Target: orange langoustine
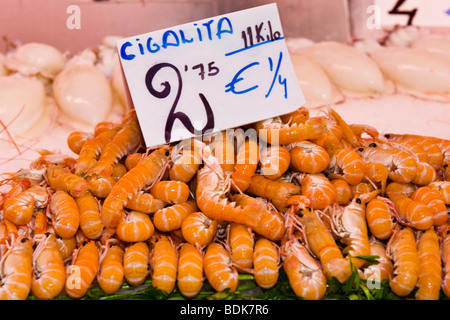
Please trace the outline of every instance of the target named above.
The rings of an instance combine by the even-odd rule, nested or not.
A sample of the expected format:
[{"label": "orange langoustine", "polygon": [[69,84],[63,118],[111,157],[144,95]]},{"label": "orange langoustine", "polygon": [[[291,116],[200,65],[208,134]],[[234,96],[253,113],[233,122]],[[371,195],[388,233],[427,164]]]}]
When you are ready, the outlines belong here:
[{"label": "orange langoustine", "polygon": [[[263,290],[271,289],[281,280],[280,273],[284,272],[295,295],[307,299],[321,299],[327,296],[327,280],[335,278],[344,285],[356,273],[367,281],[387,279],[392,292],[400,297],[408,297],[417,288],[416,299],[438,299],[441,291],[449,297],[450,279],[448,209],[450,202],[450,185],[448,180],[449,152],[447,140],[408,135],[379,135],[375,128],[363,125],[349,125],[333,110],[322,116],[310,117],[306,109],[300,108],[297,112],[248,126],[262,130],[253,139],[219,141],[224,132],[203,143],[195,139],[145,149],[135,113],[130,111],[119,124],[109,122],[99,123],[93,133],[76,132],[68,137],[67,144],[79,158],[72,158],[43,151],[30,169],[11,174],[0,182],[1,187],[11,186],[8,191],[0,194],[0,268],[1,274],[0,299],[26,299],[30,293],[37,299],[53,299],[62,293],[73,299],[84,298],[95,285],[106,294],[117,293],[124,284],[136,287],[151,282],[155,290],[196,298],[206,282],[216,291],[239,294],[239,273],[248,273]],[[379,264],[370,264],[366,256],[378,256]],[[179,147],[190,145],[194,150]]]}]

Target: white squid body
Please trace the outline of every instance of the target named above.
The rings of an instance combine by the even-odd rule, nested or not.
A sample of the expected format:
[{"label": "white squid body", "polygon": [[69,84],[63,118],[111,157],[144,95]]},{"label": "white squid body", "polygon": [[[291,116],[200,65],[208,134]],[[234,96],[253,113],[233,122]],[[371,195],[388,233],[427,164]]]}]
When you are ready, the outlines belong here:
[{"label": "white squid body", "polygon": [[431,34],[429,32],[422,30],[417,27],[413,26],[409,26],[404,28],[400,28],[390,34],[387,40],[385,45],[389,46],[411,48],[425,51],[436,54],[450,61],[450,39],[436,34]]},{"label": "white squid body", "polygon": [[382,95],[385,91],[385,84],[383,74],[374,61],[370,59],[367,55],[350,46],[332,41],[322,41],[302,49],[298,51],[319,64],[324,70],[330,79],[340,89],[344,95],[355,98],[378,97]]},{"label": "white squid body", "polygon": [[398,91],[413,95],[417,97],[441,101],[450,101],[450,62],[436,54],[431,53],[424,50],[410,48],[396,47],[380,47],[370,51],[370,55],[386,76],[394,82]]},{"label": "white squid body", "polygon": [[9,70],[14,71],[26,76],[40,75],[51,80],[64,68],[66,61],[66,57],[56,48],[47,44],[30,42],[32,43],[24,44],[9,52],[6,57],[5,65]]},{"label": "white squid body", "polygon": [[91,53],[86,51],[69,63],[66,66],[56,77],[53,83],[53,92],[56,102],[73,126],[86,128],[92,128],[99,122],[106,121],[112,109],[112,91],[109,81],[99,68],[94,65],[95,58],[91,57]]},{"label": "white squid body", "polygon": [[436,54],[440,56],[450,62],[450,40],[443,38],[435,36],[428,36],[426,37],[420,37],[414,40],[411,44],[411,48],[423,50],[432,53]]},{"label": "white squid body", "polygon": [[22,138],[36,138],[46,130],[49,130],[54,125],[57,110],[53,100],[47,96],[45,88],[41,81],[31,77],[27,77],[13,75],[0,77],[0,119],[3,125],[7,127],[7,132],[1,128],[0,133],[0,138],[2,142],[10,142],[11,137],[17,142]]},{"label": "white squid body", "polygon": [[327,75],[320,65],[301,54],[297,53],[291,53],[290,55],[292,63],[300,85],[306,100],[306,107],[311,107],[311,108],[328,105],[342,101],[343,97],[333,84],[331,82]]}]

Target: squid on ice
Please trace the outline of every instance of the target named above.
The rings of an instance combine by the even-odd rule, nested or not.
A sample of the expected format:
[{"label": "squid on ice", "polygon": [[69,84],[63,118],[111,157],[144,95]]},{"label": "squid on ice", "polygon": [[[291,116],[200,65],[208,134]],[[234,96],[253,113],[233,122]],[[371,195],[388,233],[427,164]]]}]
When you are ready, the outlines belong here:
[{"label": "squid on ice", "polygon": [[445,38],[443,35],[433,34],[429,31],[426,31],[415,26],[406,26],[408,27],[399,28],[391,32],[386,39],[384,43],[388,46],[407,47],[417,49],[436,54],[450,61],[450,38]]},{"label": "squid on ice", "polygon": [[392,81],[397,88],[398,92],[409,94],[423,99],[442,101],[450,101],[450,64],[449,60],[436,53],[430,52],[431,49],[424,50],[423,48],[419,49],[418,44],[410,47],[396,46],[383,46],[375,42],[367,41],[363,43],[364,49],[377,64],[388,79]]},{"label": "squid on ice", "polygon": [[333,41],[321,41],[299,49],[298,52],[319,64],[328,76],[332,83],[336,85],[344,95],[353,98],[379,97],[385,92],[386,88],[382,72],[375,62],[365,54],[359,51],[352,46]]},{"label": "squid on ice", "polygon": [[306,107],[313,108],[323,106],[339,102],[343,100],[343,96],[331,82],[327,75],[320,65],[300,53],[291,53],[290,57],[299,82],[306,100]]},{"label": "squid on ice", "polygon": [[433,36],[428,36],[426,37],[420,37],[414,40],[411,44],[411,48],[424,50],[430,53],[436,54],[450,62],[450,39],[446,39],[441,37]]},{"label": "squid on ice", "polygon": [[5,67],[11,71],[19,73],[25,76],[35,76],[37,75],[49,79],[53,79],[64,68],[66,61],[66,55],[56,48],[48,44],[33,42],[32,42],[17,46],[14,50],[9,51],[6,56],[5,63]]},{"label": "squid on ice", "polygon": [[56,77],[53,83],[53,92],[55,99],[62,111],[68,118],[88,127],[93,127],[99,122],[105,121],[112,108],[112,92],[110,84],[107,78],[100,69],[95,66],[96,56],[91,50],[85,50],[80,55],[76,56],[69,61],[66,66]]},{"label": "squid on ice", "polygon": [[44,84],[36,78],[22,76],[17,74],[0,76],[0,120],[1,124],[0,131],[0,143],[20,143],[21,139],[29,139],[36,138],[54,125],[57,114],[57,108],[53,99],[47,95]]},{"label": "squid on ice", "polygon": [[58,114],[56,103],[49,93],[49,88],[54,77],[64,68],[66,61],[66,55],[53,46],[34,42],[23,44],[13,44],[14,48],[6,53],[0,55],[0,143],[8,145],[21,143],[26,140],[36,138],[52,128]]}]

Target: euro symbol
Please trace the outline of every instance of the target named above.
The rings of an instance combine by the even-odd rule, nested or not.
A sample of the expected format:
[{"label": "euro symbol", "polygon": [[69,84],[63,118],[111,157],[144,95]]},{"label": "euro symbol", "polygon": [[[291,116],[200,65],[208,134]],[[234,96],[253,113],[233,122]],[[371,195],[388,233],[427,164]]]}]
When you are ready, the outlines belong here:
[{"label": "euro symbol", "polygon": [[248,88],[244,90],[237,91],[235,87],[236,84],[244,79],[241,75],[244,71],[256,65],[259,65],[259,62],[253,62],[242,68],[237,72],[233,78],[233,80],[226,85],[225,86],[227,89],[226,88],[225,92],[231,92],[235,94],[243,94],[247,92],[251,91],[257,88],[259,86],[258,85]]}]

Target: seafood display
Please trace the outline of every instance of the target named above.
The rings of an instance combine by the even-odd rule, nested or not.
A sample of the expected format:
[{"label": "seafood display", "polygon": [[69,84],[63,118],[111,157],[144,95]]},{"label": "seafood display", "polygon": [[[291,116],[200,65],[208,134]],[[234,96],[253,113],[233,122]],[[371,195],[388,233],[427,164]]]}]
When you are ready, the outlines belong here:
[{"label": "seafood display", "polygon": [[[291,59],[307,102],[305,106],[311,111],[324,112],[330,107],[336,110],[349,121],[355,124],[364,121],[366,125],[375,127],[382,133],[405,133],[432,136],[448,139],[448,120],[450,101],[450,67],[449,62],[450,38],[446,32],[437,33],[415,26],[402,27],[398,26],[390,30],[385,30],[383,35],[376,39],[349,39],[347,43],[340,43],[333,41],[313,41],[303,38],[286,38],[286,42],[291,55]],[[419,164],[420,170],[429,170],[429,165]],[[427,180],[431,175],[423,175]],[[413,114],[410,118],[404,115]],[[373,163],[370,166],[380,166]]]},{"label": "seafood display", "polygon": [[[347,96],[355,96],[376,97],[382,95],[385,90],[382,72],[375,61],[366,55],[360,52],[351,46],[331,41],[322,41],[324,42],[315,43],[300,50],[299,53],[313,60],[321,66],[331,81]],[[328,53],[333,52],[333,54]]]},{"label": "seafood display", "polygon": [[68,131],[83,130],[88,131],[93,129],[98,122],[109,120],[119,121],[124,115],[126,111],[126,104],[124,94],[124,86],[114,42],[115,37],[105,37],[102,44],[73,55],[67,52],[62,52],[53,46],[42,43],[9,43],[9,50],[4,54],[0,54],[0,110],[2,129],[0,133],[0,145],[5,148],[15,148],[19,155],[37,142],[42,137],[56,129],[62,129],[63,135]]},{"label": "seafood display", "polygon": [[[59,144],[66,146],[62,137],[82,131],[91,132],[98,122],[108,121],[119,122],[128,110],[125,86],[115,43],[119,36],[105,36],[99,45],[75,53],[63,52],[50,45],[33,42],[27,43],[9,42],[5,54],[0,53],[0,146],[12,151],[0,159],[0,165],[5,164],[11,159],[34,158],[29,151],[46,145],[48,135],[52,134]],[[450,103],[450,62],[448,56],[450,39],[439,36],[428,35],[415,27],[408,27],[389,32],[385,39],[375,40],[354,40],[347,44],[330,41],[313,41],[303,38],[285,38],[292,63],[306,100],[306,107],[311,110],[325,110],[329,106],[333,106],[347,116],[346,109],[359,101],[367,105],[388,98],[390,104],[395,104],[399,114],[391,118],[401,122],[403,109],[411,103],[427,102],[431,112],[424,113],[433,123],[430,128],[442,127],[445,123],[440,117],[443,108]],[[271,127],[276,124],[265,123]],[[220,161],[221,155],[215,154]],[[372,118],[370,125],[375,124]]]},{"label": "seafood display", "polygon": [[[46,153],[37,158],[28,168],[5,174],[2,181],[0,235],[1,299],[87,299],[95,289],[97,296],[120,298],[121,288],[151,290],[169,299],[174,293],[186,299],[198,299],[207,287],[216,294],[244,296],[240,288],[244,277],[252,280],[259,292],[269,292],[282,286],[293,298],[317,300],[330,298],[342,286],[353,286],[356,277],[366,292],[387,291],[396,299],[433,299],[448,298],[448,229],[450,140],[415,135],[381,134],[371,126],[349,124],[334,110],[313,117],[304,106],[290,116],[252,124],[259,134],[253,137],[227,136],[221,132],[202,141],[196,138],[146,149],[139,127],[135,110],[131,110],[118,122],[98,122],[94,129],[69,135],[67,141],[76,156]],[[221,138],[232,140],[220,143]]]},{"label": "seafood display", "polygon": [[[0,300],[105,299],[352,299],[402,299],[433,300],[450,299],[450,129],[438,136],[417,133],[425,126],[427,107],[437,103],[440,125],[448,127],[449,123],[439,110],[450,109],[450,39],[426,34],[414,26],[394,30],[381,40],[354,40],[346,44],[328,40],[315,42],[304,38],[286,38],[286,42],[306,103],[296,111],[231,130],[148,148],[145,144],[135,110],[129,107],[115,41],[121,37],[106,36],[99,45],[73,54],[42,43],[8,43],[8,51],[0,54],[0,149],[6,152],[0,156]],[[398,96],[422,105],[410,132],[402,132],[393,116]],[[383,109],[368,112],[367,123],[356,123],[344,112],[346,103],[362,103],[383,103]],[[373,114],[387,122],[382,130],[372,124]],[[246,129],[256,130],[257,136],[241,134]],[[408,123],[407,114],[401,109],[398,113]]]},{"label": "seafood display", "polygon": [[[421,99],[446,102],[450,101],[450,69],[449,61],[450,39],[439,36],[428,35],[423,33],[416,27],[408,27],[390,32],[385,39],[377,40],[356,40],[351,43],[346,44],[330,41],[313,42],[306,39],[296,38],[287,39],[287,44],[292,56],[292,60],[296,71],[299,76],[301,85],[305,87],[305,95],[310,107],[316,107],[325,104],[342,102],[345,98],[379,98],[388,94],[401,93],[413,96]],[[313,86],[314,90],[310,89],[310,79],[316,79]],[[330,94],[334,88],[334,95]]]}]

